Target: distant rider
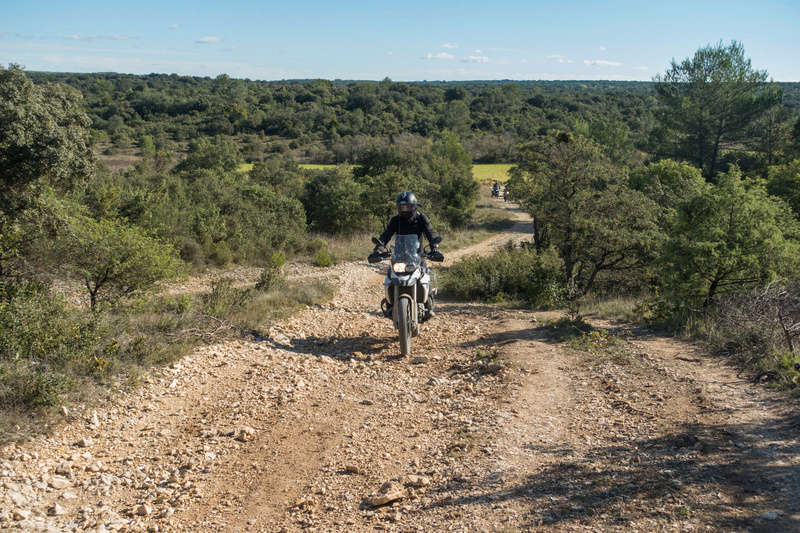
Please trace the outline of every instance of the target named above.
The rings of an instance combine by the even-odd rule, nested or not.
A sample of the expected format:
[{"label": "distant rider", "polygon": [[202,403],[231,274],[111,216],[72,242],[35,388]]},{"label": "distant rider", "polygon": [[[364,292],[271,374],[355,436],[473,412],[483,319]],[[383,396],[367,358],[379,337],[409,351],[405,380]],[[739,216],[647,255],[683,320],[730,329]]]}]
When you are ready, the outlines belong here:
[{"label": "distant rider", "polygon": [[[409,235],[416,234],[421,242],[423,233],[430,245],[432,252],[439,252],[439,244],[433,242],[437,236],[428,217],[417,210],[418,204],[415,195],[411,192],[402,192],[396,199],[398,214],[392,218],[384,232],[380,235],[379,239],[384,248],[394,235]],[[432,297],[428,296],[430,301],[425,303],[429,310],[429,317],[435,316]],[[381,250],[381,246],[376,246],[372,254],[378,254]]]}]

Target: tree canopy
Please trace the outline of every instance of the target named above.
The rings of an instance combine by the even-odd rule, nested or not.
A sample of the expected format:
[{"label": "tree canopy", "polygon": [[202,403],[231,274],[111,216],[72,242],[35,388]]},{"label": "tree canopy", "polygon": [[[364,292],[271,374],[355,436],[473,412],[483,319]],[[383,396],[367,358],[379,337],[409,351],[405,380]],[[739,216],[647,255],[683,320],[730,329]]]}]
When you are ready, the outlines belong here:
[{"label": "tree canopy", "polygon": [[754,69],[740,42],[733,41],[728,45],[719,44],[706,46],[697,50],[693,57],[677,62],[673,60],[669,69],[655,77],[655,90],[662,107],[658,114],[662,128],[656,133],[654,149],[661,153],[686,159],[702,170],[706,178],[713,179],[718,171],[721,149],[725,144],[739,140],[749,125],[766,111],[781,101],[782,93],[776,86],[767,83],[767,71]]}]

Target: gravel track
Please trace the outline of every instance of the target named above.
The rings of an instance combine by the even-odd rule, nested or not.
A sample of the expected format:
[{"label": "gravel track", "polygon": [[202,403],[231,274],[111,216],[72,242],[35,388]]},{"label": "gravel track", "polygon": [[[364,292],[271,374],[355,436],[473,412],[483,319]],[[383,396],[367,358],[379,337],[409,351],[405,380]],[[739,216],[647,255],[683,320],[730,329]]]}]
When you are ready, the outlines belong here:
[{"label": "gravel track", "polygon": [[[111,393],[105,406],[73,409],[53,434],[0,450],[0,529],[30,531],[780,531],[800,531],[800,448],[797,415],[782,396],[736,377],[736,371],[688,344],[645,331],[628,331],[614,353],[590,354],[550,340],[538,324],[554,314],[499,309],[491,305],[444,302],[413,343],[413,357],[401,359],[392,323],[378,314],[384,268],[363,262],[301,272],[297,276],[335,276],[341,289],[332,303],[304,310],[274,326],[267,340],[237,340],[200,348],[170,368],[156,370],[138,390]],[[448,262],[469,253],[485,254],[509,240],[528,236],[529,224],[518,211],[519,222],[507,233],[448,256]],[[612,331],[622,326],[597,322]]]}]

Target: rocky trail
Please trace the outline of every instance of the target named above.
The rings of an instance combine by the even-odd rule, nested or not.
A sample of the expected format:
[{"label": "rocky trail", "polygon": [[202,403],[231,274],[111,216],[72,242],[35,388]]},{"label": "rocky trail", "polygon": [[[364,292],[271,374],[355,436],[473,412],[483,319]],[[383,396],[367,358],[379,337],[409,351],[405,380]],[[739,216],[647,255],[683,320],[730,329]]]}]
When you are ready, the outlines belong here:
[{"label": "rocky trail", "polygon": [[[275,326],[266,340],[235,340],[199,349],[171,367],[157,370],[136,391],[114,391],[103,406],[72,408],[54,433],[0,449],[0,529],[14,531],[560,531],[800,531],[800,416],[780,394],[750,383],[722,360],[701,353],[691,345],[647,331],[622,331],[623,326],[595,321],[617,339],[617,350],[582,351],[550,339],[540,323],[556,314],[500,309],[491,305],[440,302],[437,315],[414,341],[412,358],[401,358],[391,322],[378,315],[384,267],[347,263],[319,272],[339,278],[340,292],[330,304],[307,309]],[[449,256],[450,261],[466,253],[483,253],[527,233],[522,219],[510,232]]]}]

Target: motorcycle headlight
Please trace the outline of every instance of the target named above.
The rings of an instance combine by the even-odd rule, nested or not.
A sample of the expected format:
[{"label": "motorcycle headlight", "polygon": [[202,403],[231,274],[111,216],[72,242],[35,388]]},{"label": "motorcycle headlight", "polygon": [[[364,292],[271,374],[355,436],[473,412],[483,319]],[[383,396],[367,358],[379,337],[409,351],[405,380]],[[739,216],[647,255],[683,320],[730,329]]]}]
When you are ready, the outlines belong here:
[{"label": "motorcycle headlight", "polygon": [[406,263],[404,262],[395,262],[397,263],[393,263],[392,267],[395,273],[405,273],[406,269]]}]

